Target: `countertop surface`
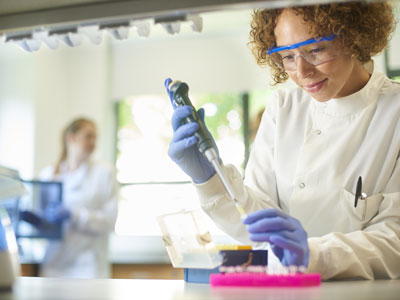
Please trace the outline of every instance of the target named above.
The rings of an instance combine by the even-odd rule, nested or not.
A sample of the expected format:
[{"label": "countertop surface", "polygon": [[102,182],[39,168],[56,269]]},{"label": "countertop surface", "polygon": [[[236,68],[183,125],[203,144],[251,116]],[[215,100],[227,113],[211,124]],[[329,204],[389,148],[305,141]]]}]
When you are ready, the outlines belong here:
[{"label": "countertop surface", "polygon": [[27,277],[18,277],[11,291],[0,291],[0,299],[39,299],[43,300],[50,299],[164,299],[216,299],[220,300],[227,299],[247,300],[258,299],[305,299],[309,300],[318,299],[339,299],[382,300],[391,299],[396,300],[400,299],[400,280],[384,280],[366,281],[362,280],[352,281],[339,281],[323,282],[319,287],[292,288],[214,288],[207,284],[186,283],[182,280],[110,279],[62,279]]}]

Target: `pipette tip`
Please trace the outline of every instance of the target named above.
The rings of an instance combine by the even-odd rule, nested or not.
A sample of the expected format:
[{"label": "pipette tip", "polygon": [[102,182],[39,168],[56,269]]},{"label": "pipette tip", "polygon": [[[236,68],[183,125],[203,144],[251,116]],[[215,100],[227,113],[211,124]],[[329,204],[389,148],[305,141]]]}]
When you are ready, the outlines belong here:
[{"label": "pipette tip", "polygon": [[234,200],[236,208],[239,213],[242,220],[244,220],[247,216],[247,215],[242,205],[236,200]]}]

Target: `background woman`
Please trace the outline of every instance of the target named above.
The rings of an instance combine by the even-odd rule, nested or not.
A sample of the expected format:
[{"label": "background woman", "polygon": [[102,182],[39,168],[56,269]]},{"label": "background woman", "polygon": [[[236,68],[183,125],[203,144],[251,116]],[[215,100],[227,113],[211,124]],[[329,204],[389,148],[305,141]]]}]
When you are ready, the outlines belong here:
[{"label": "background woman", "polygon": [[109,233],[114,230],[117,213],[117,187],[113,170],[103,163],[91,161],[91,155],[95,148],[97,135],[95,123],[89,119],[82,118],[72,121],[65,129],[62,136],[63,149],[59,162],[54,166],[46,167],[41,173],[41,180],[48,180],[63,181],[63,205],[46,210],[46,220],[52,223],[63,222],[64,228],[64,235],[62,241],[50,241],[41,269],[41,275],[48,277],[71,277],[92,278],[96,277],[103,278],[109,277],[110,271],[108,256],[108,245]]}]

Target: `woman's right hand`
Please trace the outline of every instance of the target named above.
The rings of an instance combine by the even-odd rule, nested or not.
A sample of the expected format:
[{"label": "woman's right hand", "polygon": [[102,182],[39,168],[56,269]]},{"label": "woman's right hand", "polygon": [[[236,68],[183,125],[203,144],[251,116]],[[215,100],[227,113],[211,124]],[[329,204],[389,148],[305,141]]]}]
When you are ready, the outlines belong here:
[{"label": "woman's right hand", "polygon": [[[213,167],[202,153],[198,150],[197,145],[198,139],[194,134],[200,126],[196,123],[182,124],[182,120],[190,115],[192,111],[192,107],[188,106],[184,106],[182,107],[174,107],[174,112],[172,117],[173,137],[170,143],[168,153],[171,158],[186,174],[190,176],[195,183],[201,183],[205,182],[215,174],[215,171]],[[168,88],[169,83],[173,80],[168,78],[165,82],[165,86],[171,101],[172,101],[172,95]],[[198,111],[199,116],[204,124],[204,109],[200,108]]]},{"label": "woman's right hand", "polygon": [[48,204],[45,210],[45,211],[44,217],[46,221],[47,222],[51,224],[56,224],[61,223],[70,219],[71,217],[71,212],[61,204],[56,204],[50,203],[52,204]]}]

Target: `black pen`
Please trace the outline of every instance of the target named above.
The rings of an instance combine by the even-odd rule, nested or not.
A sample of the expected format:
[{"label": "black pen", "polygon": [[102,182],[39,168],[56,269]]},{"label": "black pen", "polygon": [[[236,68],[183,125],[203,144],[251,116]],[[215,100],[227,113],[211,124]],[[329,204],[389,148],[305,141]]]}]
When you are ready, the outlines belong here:
[{"label": "black pen", "polygon": [[355,198],[354,207],[357,207],[358,202],[359,198],[361,200],[367,199],[365,198],[367,197],[365,193],[362,193],[362,178],[360,175],[357,182]]}]

